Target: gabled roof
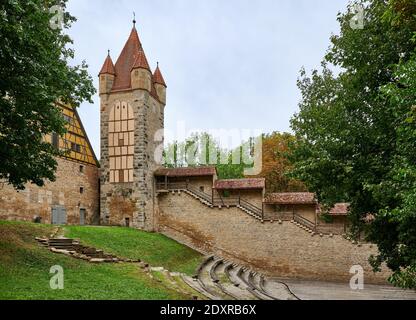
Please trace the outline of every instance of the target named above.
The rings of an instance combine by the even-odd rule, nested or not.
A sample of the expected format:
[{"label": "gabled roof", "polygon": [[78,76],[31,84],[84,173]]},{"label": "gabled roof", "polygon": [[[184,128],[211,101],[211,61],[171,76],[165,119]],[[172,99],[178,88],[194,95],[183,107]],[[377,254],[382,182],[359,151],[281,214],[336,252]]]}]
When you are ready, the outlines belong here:
[{"label": "gabled roof", "polygon": [[156,171],[154,175],[157,176],[180,177],[191,177],[208,176],[212,176],[216,175],[216,168],[214,167],[188,167],[184,168],[162,168]]},{"label": "gabled roof", "polygon": [[157,67],[154,73],[153,78],[154,83],[160,84],[166,87],[168,87],[167,86],[160,70],[159,65],[158,63],[157,66]]},{"label": "gabled roof", "polygon": [[[64,144],[63,151],[69,152],[62,157],[71,160],[78,161],[84,163],[100,166],[100,164],[96,156],[89,139],[80,117],[78,113],[76,108],[68,104],[65,104],[61,102],[57,102],[56,105],[61,110],[62,114],[66,117],[67,121],[66,127],[67,131],[64,136],[63,146]],[[71,143],[75,143],[80,145],[84,149],[80,152],[71,150]]]},{"label": "gabled roof", "polygon": [[120,90],[127,89],[131,88],[131,72],[132,68],[135,63],[137,58],[140,54],[144,54],[142,46],[137,31],[134,26],[127,41],[115,65],[115,71],[116,75],[114,83],[112,90],[115,91]]},{"label": "gabled roof", "polygon": [[272,193],[267,195],[264,201],[267,204],[279,204],[283,205],[288,204],[316,204],[317,202],[315,198],[315,194],[313,193]]},{"label": "gabled roof", "polygon": [[239,189],[243,190],[244,189],[264,189],[265,187],[265,179],[263,178],[251,178],[249,179],[237,179],[217,180],[215,183],[215,189],[224,190]]},{"label": "gabled roof", "polygon": [[109,53],[105,61],[99,74],[99,75],[104,74],[108,74],[115,75],[115,68],[112,60],[110,56],[110,54]]}]

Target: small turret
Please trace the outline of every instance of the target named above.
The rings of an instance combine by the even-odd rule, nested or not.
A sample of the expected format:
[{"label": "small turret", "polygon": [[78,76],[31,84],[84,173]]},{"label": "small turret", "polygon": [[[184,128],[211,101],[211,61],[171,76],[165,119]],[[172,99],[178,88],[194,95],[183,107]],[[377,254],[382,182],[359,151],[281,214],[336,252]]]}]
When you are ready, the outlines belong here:
[{"label": "small turret", "polygon": [[150,92],[152,87],[152,77],[149,65],[143,50],[140,50],[137,54],[137,56],[131,70],[131,88],[134,90],[138,89],[142,89],[146,90]]},{"label": "small turret", "polygon": [[155,71],[153,76],[153,80],[159,101],[165,105],[166,105],[166,91],[167,87],[159,67],[159,63],[157,63],[157,67]]},{"label": "small turret", "polygon": [[106,94],[110,93],[111,89],[112,89],[115,77],[115,68],[112,60],[110,54],[108,50],[108,55],[99,74],[99,94]]}]

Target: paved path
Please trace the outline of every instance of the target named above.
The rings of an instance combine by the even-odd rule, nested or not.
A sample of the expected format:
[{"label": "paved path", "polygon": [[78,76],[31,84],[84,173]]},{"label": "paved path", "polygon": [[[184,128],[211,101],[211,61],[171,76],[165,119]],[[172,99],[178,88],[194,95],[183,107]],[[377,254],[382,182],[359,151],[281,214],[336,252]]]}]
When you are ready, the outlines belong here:
[{"label": "paved path", "polygon": [[416,300],[416,291],[404,290],[386,285],[365,285],[363,290],[351,290],[348,283],[337,283],[318,281],[299,280],[289,279],[283,279],[275,278],[275,280],[281,281],[287,284],[292,292],[299,298],[302,300]]}]

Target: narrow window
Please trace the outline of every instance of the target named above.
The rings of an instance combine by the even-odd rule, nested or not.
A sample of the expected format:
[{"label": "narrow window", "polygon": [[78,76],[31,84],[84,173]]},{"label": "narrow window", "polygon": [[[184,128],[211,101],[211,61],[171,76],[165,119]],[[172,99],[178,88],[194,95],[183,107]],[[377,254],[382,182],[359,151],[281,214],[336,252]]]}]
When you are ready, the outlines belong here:
[{"label": "narrow window", "polygon": [[84,187],[80,187],[80,194],[83,194],[84,192]]},{"label": "narrow window", "polygon": [[79,166],[79,171],[80,173],[84,173],[84,166],[82,165]]}]

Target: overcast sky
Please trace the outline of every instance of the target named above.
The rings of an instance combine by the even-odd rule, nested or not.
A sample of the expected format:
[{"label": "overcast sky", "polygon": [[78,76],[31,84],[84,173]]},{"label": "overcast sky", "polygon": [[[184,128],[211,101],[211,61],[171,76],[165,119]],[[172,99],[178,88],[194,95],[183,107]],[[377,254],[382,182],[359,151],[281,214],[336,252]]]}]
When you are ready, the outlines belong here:
[{"label": "overcast sky", "polygon": [[[132,28],[133,10],[136,14],[137,28],[146,54],[153,71],[158,60],[168,86],[165,125],[168,131],[175,133],[180,122],[185,125],[186,130],[239,129],[260,130],[264,132],[281,131],[290,131],[290,119],[297,110],[300,97],[296,82],[302,65],[308,70],[318,67],[328,47],[331,34],[340,32],[336,19],[338,11],[345,11],[348,0],[135,0],[70,0],[68,9],[78,20],[68,32],[73,38],[77,61],[86,60],[96,88],[98,85],[98,75],[109,48],[115,63]],[[96,94],[93,104],[84,103],[79,111],[96,154],[100,158],[100,133],[99,98]]]}]

